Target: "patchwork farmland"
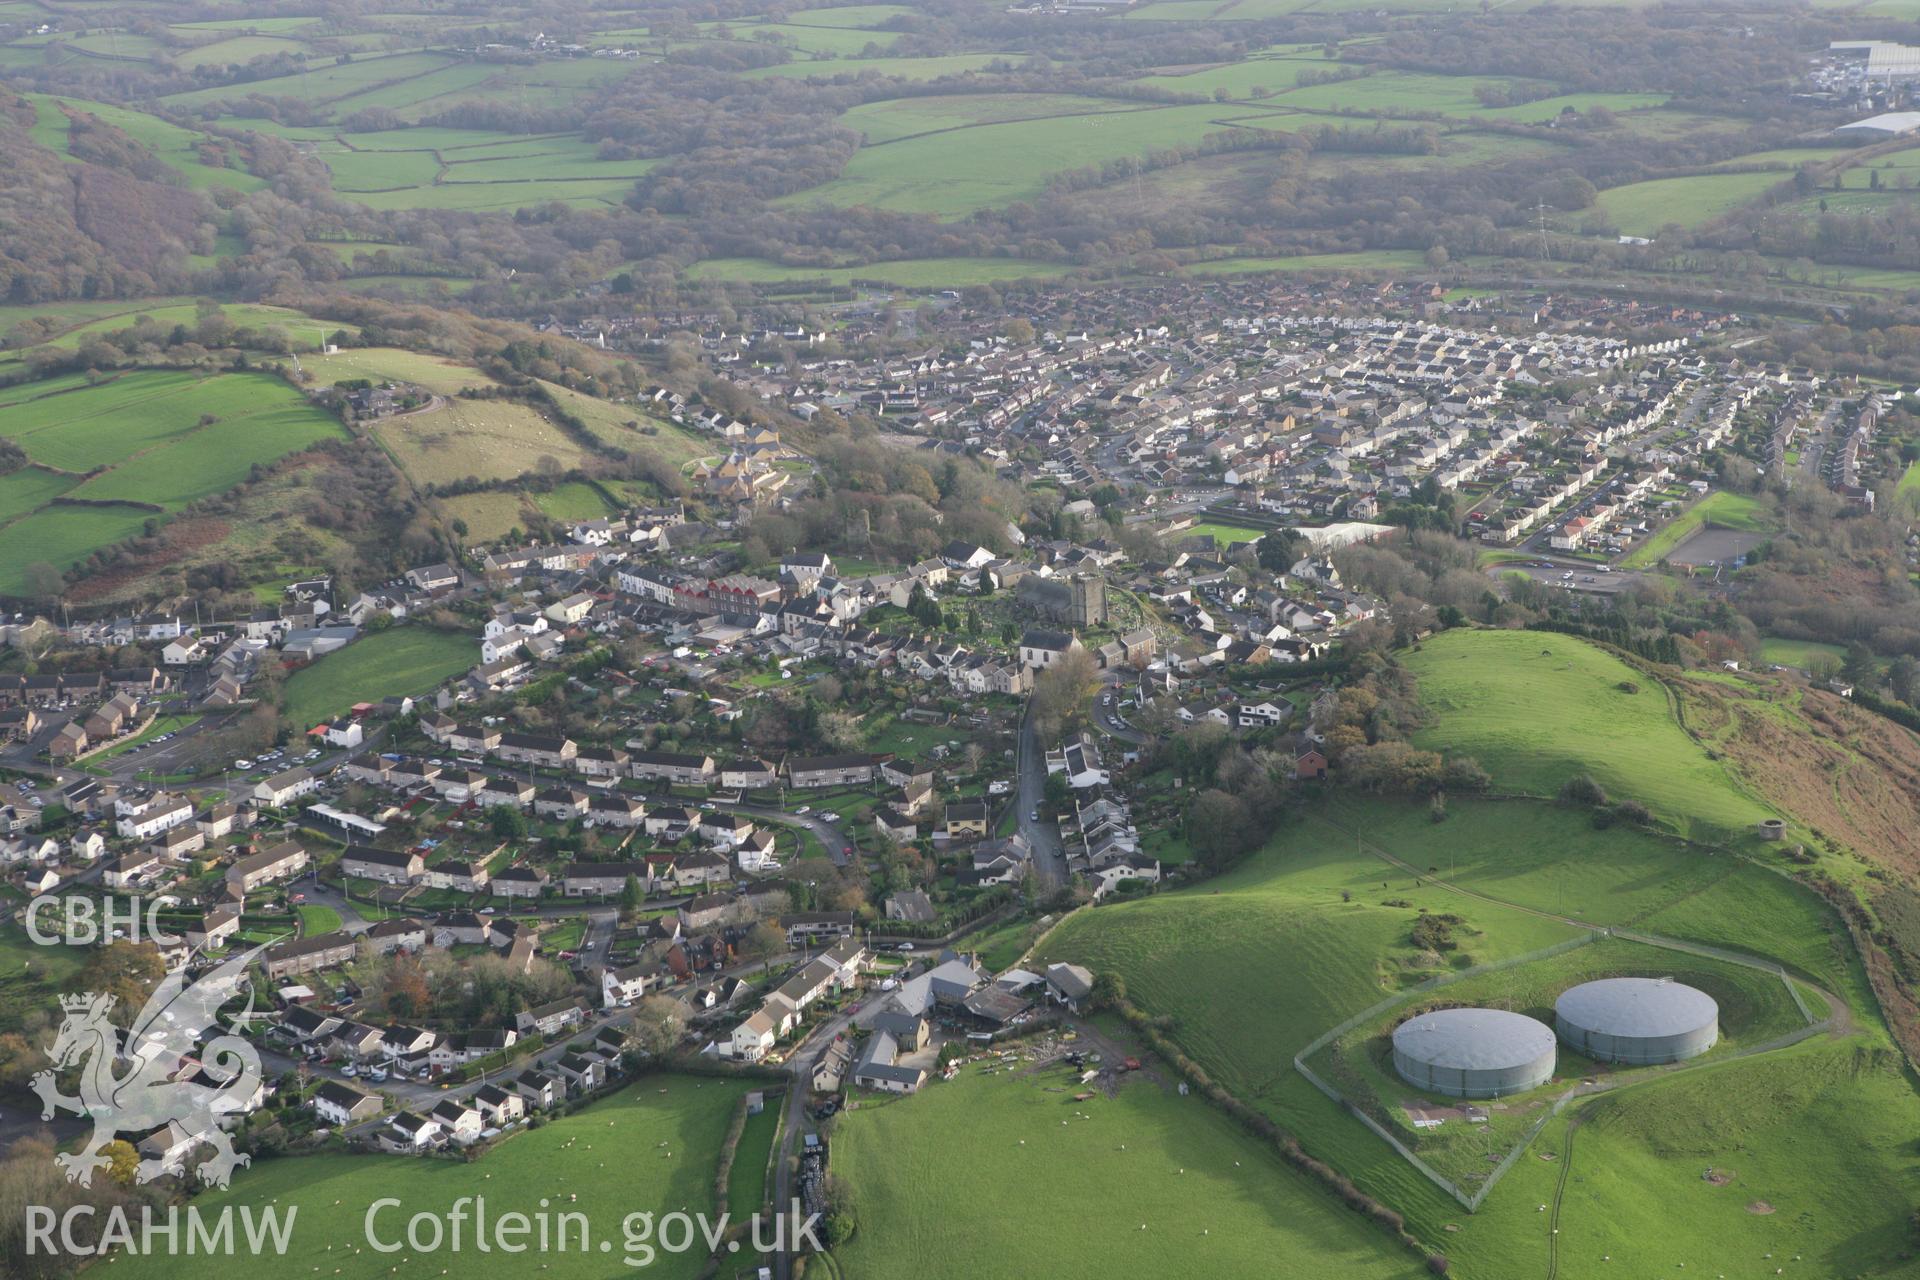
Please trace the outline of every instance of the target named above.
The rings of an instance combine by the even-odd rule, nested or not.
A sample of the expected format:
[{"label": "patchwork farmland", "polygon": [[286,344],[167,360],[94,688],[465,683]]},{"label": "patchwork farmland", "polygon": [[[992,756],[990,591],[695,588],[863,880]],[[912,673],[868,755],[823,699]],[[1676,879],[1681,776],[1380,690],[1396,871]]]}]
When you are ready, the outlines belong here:
[{"label": "patchwork farmland", "polygon": [[93,384],[76,377],[19,384],[0,392],[0,435],[21,449],[26,462],[0,484],[0,590],[16,594],[29,591],[29,569],[42,564],[62,571],[92,552],[126,539],[181,512],[190,502],[230,490],[258,468],[327,440],[344,438],[340,426],[285,383],[263,374],[229,373],[206,376],[183,370],[133,371]]}]

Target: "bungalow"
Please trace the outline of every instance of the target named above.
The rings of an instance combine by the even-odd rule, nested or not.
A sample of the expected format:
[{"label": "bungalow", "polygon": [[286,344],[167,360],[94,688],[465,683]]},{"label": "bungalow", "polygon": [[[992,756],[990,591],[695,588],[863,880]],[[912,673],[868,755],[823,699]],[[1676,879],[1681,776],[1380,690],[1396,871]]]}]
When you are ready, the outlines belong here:
[{"label": "bungalow", "polygon": [[850,936],[855,928],[853,912],[837,912],[796,912],[783,915],[780,922],[786,927],[789,945],[798,946],[815,945],[825,939]]},{"label": "bungalow", "polygon": [[899,1047],[894,1035],[884,1030],[876,1030],[868,1040],[853,1068],[852,1079],[854,1084],[863,1088],[896,1093],[912,1093],[925,1083],[927,1073],[924,1068],[898,1065]]}]

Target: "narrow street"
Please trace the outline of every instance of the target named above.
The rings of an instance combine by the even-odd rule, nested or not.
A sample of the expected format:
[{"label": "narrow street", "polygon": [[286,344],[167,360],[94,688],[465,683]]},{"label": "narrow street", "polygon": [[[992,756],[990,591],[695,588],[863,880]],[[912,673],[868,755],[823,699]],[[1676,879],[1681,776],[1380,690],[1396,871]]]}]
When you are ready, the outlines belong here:
[{"label": "narrow street", "polygon": [[1053,824],[1033,817],[1041,808],[1045,795],[1045,756],[1033,724],[1031,701],[1022,719],[1018,742],[1018,829],[1032,847],[1036,874],[1042,888],[1049,893],[1068,884],[1068,876],[1064,852],[1057,829]]}]

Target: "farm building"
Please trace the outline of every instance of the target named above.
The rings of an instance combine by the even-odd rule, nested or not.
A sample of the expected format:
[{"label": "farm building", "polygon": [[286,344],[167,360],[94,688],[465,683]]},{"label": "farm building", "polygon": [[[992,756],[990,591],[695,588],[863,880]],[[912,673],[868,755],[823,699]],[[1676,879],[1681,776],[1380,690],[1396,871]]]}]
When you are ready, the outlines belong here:
[{"label": "farm building", "polygon": [[1638,1065],[1674,1062],[1694,1057],[1710,1049],[1718,1039],[1718,1007],[1713,998],[1693,987],[1667,979],[1621,977],[1591,981],[1569,989],[1556,1000],[1556,1031],[1566,1047],[1598,1060]]},{"label": "farm building", "polygon": [[1453,1098],[1495,1098],[1531,1089],[1551,1078],[1557,1058],[1554,1031],[1535,1019],[1506,1011],[1481,1008],[1461,1008],[1435,1011],[1412,1018],[1395,1029],[1392,1036],[1394,1067],[1404,1080],[1418,1088]]}]

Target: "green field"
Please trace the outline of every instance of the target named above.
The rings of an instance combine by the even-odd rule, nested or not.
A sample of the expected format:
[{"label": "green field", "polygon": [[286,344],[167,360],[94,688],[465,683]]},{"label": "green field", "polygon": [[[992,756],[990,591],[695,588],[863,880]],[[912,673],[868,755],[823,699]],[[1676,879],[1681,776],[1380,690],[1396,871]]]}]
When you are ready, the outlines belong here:
[{"label": "green field", "polygon": [[1766,663],[1793,667],[1803,670],[1811,670],[1816,660],[1826,659],[1837,665],[1845,658],[1846,650],[1842,645],[1769,636],[1762,639],[1759,652],[1760,660]]},{"label": "green field", "polygon": [[998,258],[946,258],[895,260],[847,267],[796,267],[753,258],[708,259],[688,267],[685,275],[692,280],[736,280],[749,283],[779,283],[817,280],[842,288],[854,281],[877,281],[912,289],[958,288],[1006,280],[1045,279],[1063,276],[1073,268],[1065,264]]},{"label": "green field", "polygon": [[1276,109],[1199,105],[1160,107],[976,125],[861,148],[839,178],[782,200],[789,205],[869,206],[955,218],[981,208],[1038,197],[1051,175],[1145,153],[1157,147],[1198,142],[1204,135],[1232,127],[1232,120],[1250,115],[1272,115]]},{"label": "green field", "polygon": [[1741,834],[1772,813],[1739,789],[1726,769],[1687,735],[1677,722],[1666,690],[1658,681],[1585,641],[1552,633],[1455,630],[1437,634],[1405,658],[1417,678],[1430,721],[1413,736],[1417,745],[1448,748],[1475,757],[1493,776],[1495,790],[1553,797],[1574,773],[1588,772],[1616,799],[1635,798],[1684,835]]},{"label": "green field", "polygon": [[1596,206],[1621,233],[1655,238],[1668,223],[1692,228],[1718,218],[1792,177],[1790,173],[1776,172],[1705,174],[1654,180],[1609,189],[1600,193]]},{"label": "green field", "polygon": [[1622,559],[1620,565],[1624,568],[1646,568],[1657,564],[1701,528],[1711,525],[1746,532],[1761,532],[1773,527],[1762,503],[1756,498],[1727,491],[1720,491],[1708,495],[1687,509]]},{"label": "green field", "polygon": [[225,187],[244,192],[264,188],[265,181],[247,172],[239,163],[240,157],[229,147],[222,147],[229,162],[225,167],[206,163],[199,148],[212,140],[208,135],[176,125],[157,117],[123,107],[71,97],[31,94],[24,96],[35,107],[38,118],[30,133],[34,141],[71,160],[68,140],[69,122],[61,106],[97,117],[104,123],[122,130],[167,165],[178,172],[188,186],[198,189]]},{"label": "green field", "polygon": [[286,683],[286,708],[289,722],[302,731],[350,708],[354,703],[398,695],[419,696],[430,692],[443,681],[468,669],[479,660],[475,645],[467,638],[414,625],[398,626],[366,636],[296,672]]},{"label": "green field", "polygon": [[[1877,1024],[1841,1041],[1824,1037],[1759,1059],[1701,1064],[1691,1075],[1636,1085],[1571,1112],[1611,1126],[1607,1140],[1582,1147],[1558,1219],[1536,1211],[1553,1202],[1564,1157],[1564,1120],[1544,1133],[1477,1214],[1470,1215],[1287,1067],[1293,1053],[1333,1024],[1437,972],[1514,955],[1579,935],[1533,912],[1564,912],[1589,924],[1619,923],[1783,960],[1865,1011],[1874,1007],[1824,905],[1782,877],[1650,832],[1593,829],[1584,815],[1542,803],[1452,801],[1446,821],[1434,825],[1423,805],[1358,800],[1310,808],[1238,869],[1195,888],[1075,914],[1041,945],[1034,963],[1066,959],[1121,973],[1136,1004],[1167,1021],[1173,1039],[1231,1092],[1273,1116],[1313,1152],[1407,1215],[1410,1230],[1444,1249],[1458,1274],[1514,1278],[1545,1273],[1552,1229],[1581,1238],[1581,1251],[1560,1253],[1559,1276],[1614,1276],[1623,1258],[1648,1267],[1725,1268],[1776,1248],[1820,1259],[1819,1274],[1898,1275],[1906,1201],[1920,1185],[1920,1161],[1878,1120],[1878,1106],[1920,1115],[1915,1098]],[[1459,950],[1434,963],[1412,951],[1408,931],[1420,908],[1460,915]],[[1700,1180],[1703,1166],[1736,1168],[1739,1179],[1726,1191]],[[1663,1219],[1660,1204],[1689,1204],[1684,1221]],[[1748,1201],[1764,1199],[1780,1213],[1748,1212]],[[1612,1231],[1621,1220],[1640,1224],[1632,1238]],[[1609,1159],[1635,1176],[1611,1177]]]},{"label": "green field", "polygon": [[1184,1098],[1145,1079],[1126,1084],[1115,1097],[1073,1102],[1071,1073],[1057,1067],[1032,1076],[968,1066],[957,1079],[897,1101],[863,1102],[836,1122],[832,1168],[851,1196],[857,1231],[834,1257],[850,1280],[896,1275],[906,1257],[923,1280],[992,1280],[1031,1277],[1312,1275],[1330,1277],[1414,1277],[1425,1269],[1279,1159],[1271,1147],[1241,1132],[1197,1096]]},{"label": "green field", "polygon": [[[747,1083],[657,1074],[583,1111],[513,1137],[474,1165],[457,1160],[332,1154],[264,1160],[238,1174],[231,1190],[205,1193],[195,1201],[203,1214],[228,1204],[275,1205],[283,1212],[298,1206],[287,1254],[246,1255],[246,1270],[259,1280],[292,1280],[312,1276],[318,1257],[346,1280],[383,1280],[393,1274],[547,1275],[562,1280],[597,1280],[623,1273],[624,1243],[621,1223],[631,1212],[714,1212],[714,1161]],[[470,1219],[464,1248],[422,1256],[407,1248],[388,1255],[372,1248],[364,1227],[371,1203],[393,1197],[403,1207],[383,1211],[374,1221],[374,1239],[403,1241],[408,1217],[426,1211],[442,1217],[458,1198],[484,1195],[491,1216],[517,1210],[535,1216],[546,1201],[548,1214],[583,1213],[592,1232],[584,1248],[575,1228],[567,1249],[540,1252],[540,1262],[511,1267],[474,1249]],[[205,1275],[206,1259],[182,1252],[117,1257],[138,1280],[171,1280]],[[702,1273],[705,1247],[686,1254],[659,1253],[648,1267],[630,1273],[690,1278]]]},{"label": "green field", "polygon": [[1211,538],[1222,551],[1232,544],[1258,541],[1266,531],[1258,528],[1213,522],[1203,522],[1178,532],[1177,537],[1207,536]]},{"label": "green field", "polygon": [[[36,466],[0,479],[0,589],[17,594],[26,589],[25,567],[42,560],[64,570],[91,552],[138,534],[148,519],[175,514],[191,501],[227,491],[248,478],[251,470],[343,434],[339,424],[278,378],[250,373],[197,374],[183,369],[127,372],[95,385],[73,377],[9,387],[0,396],[0,434],[17,442]],[[126,505],[60,505],[57,498]]]}]

